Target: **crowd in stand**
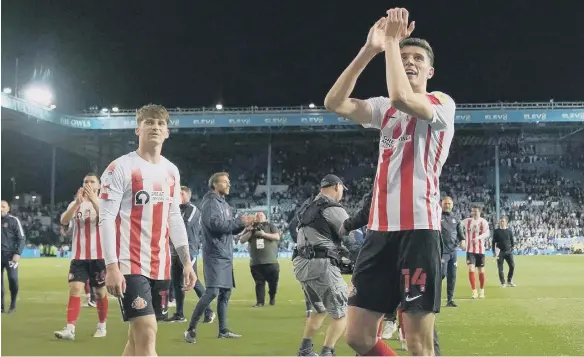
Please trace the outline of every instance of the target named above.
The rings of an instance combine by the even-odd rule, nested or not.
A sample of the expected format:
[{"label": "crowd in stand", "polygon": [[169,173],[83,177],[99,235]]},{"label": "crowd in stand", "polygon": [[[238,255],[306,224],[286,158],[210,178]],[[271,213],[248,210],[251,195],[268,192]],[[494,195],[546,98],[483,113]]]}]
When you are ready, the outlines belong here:
[{"label": "crowd in stand", "polygon": [[[555,145],[526,142],[522,139],[499,140],[500,214],[509,216],[510,226],[514,233],[519,253],[531,253],[537,250],[569,250],[576,238],[582,240],[584,235],[584,157],[583,150],[564,150],[559,154]],[[275,191],[270,198],[270,219],[284,233],[280,245],[281,250],[290,251],[293,247],[288,230],[288,223],[295,211],[303,201],[317,192],[319,179],[332,172],[344,178],[348,190],[342,202],[350,215],[360,209],[362,196],[371,190],[377,162],[377,145],[369,140],[343,143],[323,142],[317,137],[290,145],[274,146],[272,157],[271,184],[283,188]],[[454,214],[460,219],[469,217],[471,204],[483,205],[483,215],[491,224],[492,229],[496,227],[495,154],[493,146],[472,145],[473,137],[465,136],[453,141],[451,151],[440,178],[442,196],[449,195],[454,199]],[[239,147],[224,163],[224,159],[213,161],[209,160],[210,154],[190,158],[168,155],[180,168],[183,181],[188,182],[194,193],[193,198],[196,204],[207,189],[206,180],[211,173],[224,170],[230,172],[232,187],[229,199],[238,211],[268,206],[266,191],[257,189],[268,184],[266,155],[258,155],[257,147]],[[66,208],[66,201],[51,214],[47,207],[35,207],[15,206],[23,222],[30,244],[63,244],[58,224],[51,229],[47,222],[57,222],[59,214]],[[248,248],[238,243],[235,250],[244,251]]]}]

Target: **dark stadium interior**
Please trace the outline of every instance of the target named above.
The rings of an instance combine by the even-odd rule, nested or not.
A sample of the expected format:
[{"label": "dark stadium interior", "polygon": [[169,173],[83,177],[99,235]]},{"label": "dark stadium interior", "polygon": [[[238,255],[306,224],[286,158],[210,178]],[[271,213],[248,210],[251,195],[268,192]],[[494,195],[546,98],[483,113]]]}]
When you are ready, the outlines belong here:
[{"label": "dark stadium interior", "polygon": [[[281,259],[288,259],[296,246],[288,226],[301,203],[318,192],[321,178],[330,173],[340,176],[348,189],[341,203],[350,215],[361,209],[363,196],[372,189],[378,163],[379,131],[365,129],[327,111],[323,100],[335,80],[363,45],[369,28],[391,6],[407,6],[416,25],[415,36],[428,39],[436,54],[436,76],[429,81],[428,91],[443,91],[457,103],[454,138],[440,177],[440,195],[453,197],[455,218],[469,218],[472,204],[481,206],[492,231],[498,226],[499,216],[507,216],[516,241],[517,256],[584,254],[584,2],[569,0],[557,3],[513,0],[438,2],[329,1],[256,1],[248,2],[152,1],[6,0],[2,2],[1,198],[12,203],[12,212],[22,220],[28,250],[37,254],[38,246],[55,247],[50,255],[68,258],[72,237],[64,232],[59,221],[88,171],[100,176],[113,159],[137,149],[138,140],[133,127],[136,109],[148,103],[164,104],[177,124],[169,125],[170,135],[161,153],[179,168],[182,184],[191,188],[193,204],[199,205],[207,190],[211,173],[229,171],[232,190],[227,201],[239,214],[266,210],[270,220],[283,234],[278,246]],[[388,95],[383,56],[377,56],[359,78],[352,96],[362,98]],[[38,84],[49,86],[53,100],[43,104],[29,102],[23,92]],[[490,351],[459,348],[458,355],[489,355]],[[248,245],[234,242],[236,257],[247,257]],[[517,329],[531,340],[547,341],[521,329],[531,323],[526,319]],[[504,336],[496,337],[492,345],[515,344]],[[261,345],[258,350],[243,350],[237,353],[275,353]],[[555,266],[551,266],[547,285],[554,289]],[[484,334],[499,330],[497,316]],[[235,354],[235,350],[215,348],[213,354]],[[582,336],[572,349],[584,354]],[[565,329],[579,334],[584,327],[581,323]],[[566,285],[583,287],[581,275]],[[523,292],[538,298],[532,285]],[[544,320],[555,314],[541,309]],[[582,295],[575,296],[581,310]],[[543,355],[559,351],[537,350]],[[468,328],[460,322],[456,328]]]}]

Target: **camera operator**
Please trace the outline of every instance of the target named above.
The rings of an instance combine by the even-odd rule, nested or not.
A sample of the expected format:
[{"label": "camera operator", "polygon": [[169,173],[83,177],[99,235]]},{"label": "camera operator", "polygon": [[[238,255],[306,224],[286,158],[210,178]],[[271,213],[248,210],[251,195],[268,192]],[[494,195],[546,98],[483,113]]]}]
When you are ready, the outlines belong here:
[{"label": "camera operator", "polygon": [[302,208],[298,215],[299,222],[298,241],[298,254],[293,261],[294,270],[296,278],[301,284],[315,312],[306,321],[301,345],[298,352],[299,356],[315,356],[312,340],[328,313],[333,320],[326,333],[324,344],[320,355],[329,356],[333,355],[336,342],[342,336],[346,326],[346,317],[348,305],[348,287],[340,272],[342,243],[352,256],[358,254],[360,246],[353,238],[339,233],[343,223],[349,216],[339,201],[342,199],[345,186],[339,177],[329,174],[322,179],[320,184],[321,190],[314,200]]},{"label": "camera operator", "polygon": [[256,302],[255,307],[263,307],[265,303],[265,286],[267,281],[269,289],[270,305],[275,305],[275,300],[279,278],[280,267],[277,259],[278,251],[278,245],[280,238],[280,233],[274,224],[268,222],[266,216],[263,212],[259,212],[257,215],[259,221],[247,227],[240,240],[241,243],[249,242],[250,264],[250,268],[252,276],[255,282]]}]

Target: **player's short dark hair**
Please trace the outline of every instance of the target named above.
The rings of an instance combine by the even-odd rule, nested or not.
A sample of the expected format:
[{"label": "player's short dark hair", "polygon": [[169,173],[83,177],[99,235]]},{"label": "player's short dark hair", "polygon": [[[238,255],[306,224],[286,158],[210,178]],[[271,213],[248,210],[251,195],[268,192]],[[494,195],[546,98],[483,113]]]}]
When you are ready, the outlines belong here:
[{"label": "player's short dark hair", "polygon": [[191,194],[191,189],[189,187],[185,186],[181,186],[181,191],[183,191],[189,194]]},{"label": "player's short dark hair", "polygon": [[84,177],[96,177],[98,182],[100,182],[100,178],[97,174],[93,172],[91,172],[87,173]]},{"label": "player's short dark hair", "polygon": [[477,210],[482,211],[482,207],[480,205],[476,204],[472,204],[471,207],[471,209],[479,209]]},{"label": "player's short dark hair", "polygon": [[400,42],[400,49],[406,46],[413,46],[421,48],[425,50],[428,56],[431,65],[435,64],[434,63],[435,57],[433,50],[428,41],[418,38],[414,38],[408,37]]},{"label": "player's short dark hair", "polygon": [[224,176],[229,177],[229,174],[226,172],[216,172],[218,173],[214,173],[210,178],[208,184],[210,189],[214,189],[214,184],[216,184],[219,180],[219,178]]},{"label": "player's short dark hair", "polygon": [[503,220],[508,221],[508,217],[506,216],[502,216],[501,215],[500,220]]},{"label": "player's short dark hair", "polygon": [[151,104],[147,104],[138,109],[136,113],[136,119],[138,126],[143,120],[152,118],[155,119],[163,119],[168,125],[169,119],[169,114],[165,107],[161,105]]}]

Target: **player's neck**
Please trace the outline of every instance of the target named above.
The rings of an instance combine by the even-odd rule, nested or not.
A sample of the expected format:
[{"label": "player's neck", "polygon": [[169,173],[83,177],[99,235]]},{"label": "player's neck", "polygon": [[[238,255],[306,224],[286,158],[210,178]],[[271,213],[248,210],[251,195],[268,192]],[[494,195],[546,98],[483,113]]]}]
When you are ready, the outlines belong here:
[{"label": "player's neck", "polygon": [[424,84],[425,85],[417,86],[412,86],[412,89],[414,93],[423,94],[423,95],[427,94],[426,85]]},{"label": "player's neck", "polygon": [[161,149],[162,149],[161,145],[152,146],[140,145],[136,151],[136,152],[141,158],[150,163],[157,164],[160,162],[161,158]]}]

